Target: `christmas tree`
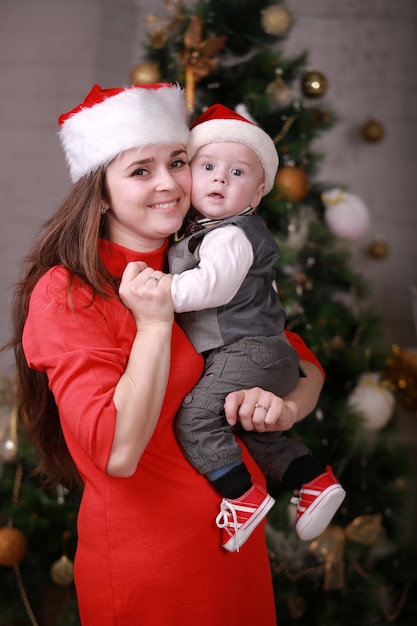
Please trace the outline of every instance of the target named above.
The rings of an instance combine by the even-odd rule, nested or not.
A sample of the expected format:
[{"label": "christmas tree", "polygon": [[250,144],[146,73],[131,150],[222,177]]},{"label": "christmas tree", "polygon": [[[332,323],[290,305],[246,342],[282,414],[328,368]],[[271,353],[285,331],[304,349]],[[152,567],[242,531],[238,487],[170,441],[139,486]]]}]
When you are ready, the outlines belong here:
[{"label": "christmas tree", "polygon": [[[407,626],[417,620],[415,551],[406,528],[409,469],[404,451],[392,444],[395,395],[411,410],[416,411],[416,369],[403,354],[387,355],[379,350],[378,319],[367,305],[368,284],[353,267],[350,250],[370,225],[366,205],[340,182],[320,183],[320,164],[325,156],[314,151],[314,141],[339,121],[328,100],[330,82],[323,72],[310,68],[306,50],[293,59],[285,57],[285,41],[294,19],[284,3],[261,0],[203,0],[187,7],[181,0],[166,0],[166,14],[147,16],[148,39],[143,60],[131,69],[131,83],[177,82],[185,86],[192,121],[209,105],[220,102],[259,124],[273,137],[281,161],[274,188],[258,209],[281,246],[281,257],[277,266],[277,287],[287,314],[287,328],[300,334],[326,369],[326,382],[316,411],[290,432],[303,441],[323,465],[331,465],[347,492],[347,498],[328,529],[313,542],[300,542],[293,530],[294,507],[289,503],[291,495],[279,484],[270,481],[269,488],[277,502],[268,519],[267,532],[279,624],[307,626],[383,625],[389,622]],[[30,610],[41,612],[44,605],[33,600],[47,593],[59,596],[53,615],[44,616],[45,624],[78,624],[71,569],[76,539],[75,520],[80,494],[46,490],[31,471],[35,466],[34,454],[19,441],[17,452],[1,450],[0,496],[6,504],[0,512],[0,610],[4,626],[36,622]],[[8,435],[0,434],[4,443],[13,433],[13,402],[3,401]],[[19,531],[17,537],[10,536],[10,527]]]},{"label": "christmas tree", "polygon": [[167,16],[149,15],[147,59],[132,69],[132,82],[177,81],[185,85],[192,120],[213,103],[220,102],[262,126],[273,137],[281,161],[274,188],[258,209],[281,246],[281,258],[276,269],[279,293],[287,313],[287,328],[298,332],[318,356],[328,376],[315,413],[293,429],[293,436],[301,438],[324,464],[332,465],[349,494],[329,529],[309,545],[299,541],[293,531],[293,514],[288,493],[277,483],[268,485],[278,502],[269,516],[268,532],[279,625],[384,624],[388,621],[406,625],[416,615],[414,554],[405,540],[403,520],[407,498],[405,477],[409,474],[403,451],[391,447],[389,441],[398,373],[392,357],[389,377],[387,355],[379,352],[378,319],[367,306],[368,284],[352,267],[350,246],[364,234],[370,224],[367,209],[361,199],[338,183],[323,185],[318,176],[322,155],[314,151],[314,141],[337,122],[337,116],[326,99],[329,83],[324,73],[308,66],[308,54],[303,50],[297,58],[285,58],[285,39],[291,28],[293,18],[283,2],[222,0],[204,0],[187,9],[182,2],[167,2]]},{"label": "christmas tree", "polygon": [[42,478],[36,474],[38,462],[32,447],[27,444],[24,431],[18,423],[15,407],[15,388],[13,376],[1,375],[0,380],[0,603],[0,623],[4,626],[25,626],[29,622],[34,626],[41,624],[47,626],[75,626],[79,624],[73,579],[73,566],[71,558],[74,554],[76,541],[76,519],[81,494],[76,491],[70,493],[62,484],[50,489],[46,487]]}]

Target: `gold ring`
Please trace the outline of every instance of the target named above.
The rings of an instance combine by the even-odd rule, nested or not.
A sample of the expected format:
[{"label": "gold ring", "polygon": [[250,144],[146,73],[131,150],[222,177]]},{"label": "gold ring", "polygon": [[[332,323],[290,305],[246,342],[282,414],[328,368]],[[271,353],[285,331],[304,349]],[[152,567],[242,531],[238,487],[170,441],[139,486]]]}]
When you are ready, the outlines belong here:
[{"label": "gold ring", "polygon": [[261,408],[265,410],[267,413],[268,409],[268,408],[261,404],[257,402],[254,406],[255,410],[257,408]]}]

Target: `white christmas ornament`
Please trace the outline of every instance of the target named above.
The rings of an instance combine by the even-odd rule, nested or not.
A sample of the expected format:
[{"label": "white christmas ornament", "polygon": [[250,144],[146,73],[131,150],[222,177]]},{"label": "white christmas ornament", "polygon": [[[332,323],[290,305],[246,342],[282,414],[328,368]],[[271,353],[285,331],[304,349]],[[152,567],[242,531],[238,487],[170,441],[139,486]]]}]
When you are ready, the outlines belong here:
[{"label": "white christmas ornament", "polygon": [[364,415],[366,428],[370,431],[376,431],[381,429],[388,423],[392,416],[395,404],[395,399],[393,393],[383,386],[379,374],[371,372],[367,372],[360,377],[357,385],[353,390],[348,399],[348,405]]},{"label": "white christmas ornament", "polygon": [[370,226],[370,215],[367,207],[361,199],[357,196],[337,188],[322,193],[322,199],[326,208],[324,218],[329,231],[336,236],[347,240],[356,241],[363,237],[367,232]]}]

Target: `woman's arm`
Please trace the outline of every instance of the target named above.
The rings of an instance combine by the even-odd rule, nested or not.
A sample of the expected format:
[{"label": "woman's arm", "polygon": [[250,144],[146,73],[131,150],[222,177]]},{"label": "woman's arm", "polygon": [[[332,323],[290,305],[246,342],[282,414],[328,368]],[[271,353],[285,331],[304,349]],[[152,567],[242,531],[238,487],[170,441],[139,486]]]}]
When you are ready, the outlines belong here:
[{"label": "woman's arm", "polygon": [[[83,463],[85,455],[99,470],[119,476],[130,476],[134,471],[159,419],[160,410],[165,394],[170,365],[173,310],[170,294],[170,278],[139,263],[132,263],[126,270],[121,283],[121,298],[125,300],[126,307],[114,299],[96,297],[92,303],[90,289],[74,281],[71,293],[72,303],[68,302],[69,273],[62,267],[53,268],[41,278],[33,291],[23,337],[23,345],[29,367],[46,373],[58,407],[63,431],[71,448]],[[147,281],[150,275],[161,276],[159,282]]]},{"label": "woman's arm", "polygon": [[[137,331],[131,350],[126,368],[115,388],[113,399],[116,409],[116,422],[112,447],[106,470],[111,476],[128,477],[135,472],[142,454],[150,440],[157,424],[165,395],[169,375],[171,355],[171,339],[174,314],[170,291],[171,277],[146,266],[142,263],[129,263],[125,270],[119,290],[122,301],[130,310],[136,323]],[[149,280],[151,275],[159,281]]]},{"label": "woman's arm", "polygon": [[301,365],[307,377],[300,377],[297,386],[288,394],[283,398],[285,402],[288,411],[292,415],[293,419],[287,414],[288,426],[283,417],[280,421],[280,426],[279,430],[287,430],[293,426],[293,424],[303,419],[312,412],[317,404],[324,382],[321,369],[317,366],[309,361],[301,361]]}]

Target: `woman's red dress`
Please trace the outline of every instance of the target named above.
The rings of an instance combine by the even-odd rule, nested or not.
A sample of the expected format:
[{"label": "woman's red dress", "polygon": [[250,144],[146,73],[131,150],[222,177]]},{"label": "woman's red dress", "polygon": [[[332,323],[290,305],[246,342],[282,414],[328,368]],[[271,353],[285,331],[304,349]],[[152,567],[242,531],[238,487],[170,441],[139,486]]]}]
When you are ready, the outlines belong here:
[{"label": "woman's red dress", "polygon": [[[34,288],[24,335],[24,349],[30,367],[46,372],[57,403],[67,444],[85,484],[78,519],[78,544],[75,560],[75,580],[82,626],[275,626],[276,620],[272,583],[263,525],[259,526],[239,553],[230,553],[221,548],[221,532],[214,523],[219,507],[219,497],[206,480],[194,470],[184,457],[174,435],[173,422],[180,403],[197,381],[202,371],[202,360],[176,323],[173,330],[171,372],[165,400],[157,427],[134,475],[129,478],[114,478],[105,473],[112,443],[116,413],[112,398],[115,386],[125,368],[135,331],[135,325],[129,311],[116,300],[96,297],[92,306],[90,291],[78,283],[72,291],[72,309],[68,302],[68,273],[58,266],[49,271]],[[128,260],[143,260],[156,269],[164,269],[166,246],[152,253],[139,254],[107,242],[101,242],[101,255],[114,275],[120,276]],[[244,459],[258,482],[265,483],[258,468],[244,449]],[[315,359],[301,342],[301,358]]]}]

